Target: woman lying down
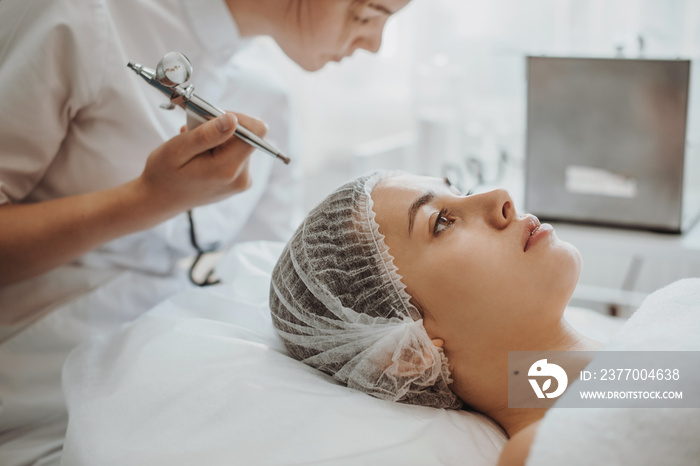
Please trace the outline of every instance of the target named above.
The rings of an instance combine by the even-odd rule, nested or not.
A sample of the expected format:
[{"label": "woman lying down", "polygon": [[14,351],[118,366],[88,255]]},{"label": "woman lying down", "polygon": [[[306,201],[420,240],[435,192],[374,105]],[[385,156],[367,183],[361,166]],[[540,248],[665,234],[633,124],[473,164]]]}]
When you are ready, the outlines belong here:
[{"label": "woman lying down", "polygon": [[[500,464],[524,464],[536,435],[558,436],[560,428],[547,428],[544,409],[514,409],[508,407],[508,351],[594,351],[603,345],[575,331],[562,316],[580,274],[581,256],[575,247],[558,239],[551,226],[540,223],[536,217],[517,213],[507,192],[498,190],[467,197],[442,180],[395,173],[379,172],[352,180],[334,192],[312,211],[286,247],[272,274],[270,302],[274,324],[292,356],[352,387],[381,399],[440,408],[468,407],[486,414],[500,425],[510,438],[500,457]],[[699,350],[700,315],[681,323],[693,340],[681,349]],[[700,413],[694,411],[690,426],[692,436],[700,434]],[[660,410],[649,423],[662,422],[667,414]],[[635,338],[649,325],[640,320]],[[575,419],[565,430],[576,433]],[[637,410],[643,421],[649,410]],[[633,343],[615,349],[636,349]],[[657,320],[673,325],[673,319],[663,318]],[[662,344],[654,349],[677,349]],[[684,286],[697,288],[697,281]],[[696,446],[690,455],[699,455]],[[658,429],[670,429],[661,423]]]}]

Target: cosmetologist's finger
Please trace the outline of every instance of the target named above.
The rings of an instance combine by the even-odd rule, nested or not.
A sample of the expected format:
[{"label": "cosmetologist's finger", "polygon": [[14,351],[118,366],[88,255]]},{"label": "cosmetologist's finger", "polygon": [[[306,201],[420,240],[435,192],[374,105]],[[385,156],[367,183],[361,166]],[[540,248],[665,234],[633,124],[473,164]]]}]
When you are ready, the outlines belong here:
[{"label": "cosmetologist's finger", "polygon": [[223,115],[214,119],[207,121],[191,131],[187,131],[173,138],[165,144],[172,148],[172,152],[177,158],[179,163],[184,164],[197,155],[216,147],[223,143],[232,136],[238,123],[237,118],[233,113],[228,112]]},{"label": "cosmetologist's finger", "polygon": [[254,133],[261,138],[264,137],[267,132],[268,128],[266,124],[262,120],[243,114],[235,113],[239,124],[243,126]]}]

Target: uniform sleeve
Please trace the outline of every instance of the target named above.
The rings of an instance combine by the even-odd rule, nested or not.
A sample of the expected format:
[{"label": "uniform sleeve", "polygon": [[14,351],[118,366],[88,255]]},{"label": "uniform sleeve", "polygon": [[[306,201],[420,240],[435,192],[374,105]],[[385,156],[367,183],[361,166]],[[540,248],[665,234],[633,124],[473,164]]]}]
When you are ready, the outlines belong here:
[{"label": "uniform sleeve", "polygon": [[[297,138],[296,117],[288,90],[283,86],[272,85],[265,91],[267,104],[263,112],[251,114],[259,117],[268,124],[268,132],[265,138],[293,160],[287,166],[281,161],[274,158],[270,175],[263,193],[245,224],[236,238],[236,242],[261,240],[280,241],[287,241],[303,219],[302,156]],[[258,86],[263,87],[264,78],[258,74]],[[268,154],[256,153],[252,157],[270,157]]]},{"label": "uniform sleeve", "polygon": [[56,156],[69,128],[71,120],[94,98],[97,90],[97,80],[102,69],[100,44],[104,43],[100,36],[103,8],[97,0],[80,2],[57,0],[1,0],[0,5],[0,122],[0,204],[21,202],[37,185]]},{"label": "uniform sleeve", "polygon": [[286,165],[276,159],[266,188],[256,207],[236,240],[241,241],[266,240],[286,242],[299,225],[303,218],[303,195],[301,181],[301,162],[298,157],[294,157],[290,165]]}]

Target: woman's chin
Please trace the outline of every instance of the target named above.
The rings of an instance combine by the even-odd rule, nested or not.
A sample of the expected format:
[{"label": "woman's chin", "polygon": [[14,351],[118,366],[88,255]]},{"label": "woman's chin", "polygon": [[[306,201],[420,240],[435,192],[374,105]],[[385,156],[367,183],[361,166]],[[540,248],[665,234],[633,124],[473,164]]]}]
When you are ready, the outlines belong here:
[{"label": "woman's chin", "polygon": [[562,305],[562,309],[567,305],[573,294],[578,283],[582,267],[582,256],[578,249],[568,242],[558,241],[559,250],[557,256],[557,263],[553,270],[552,281],[552,290],[561,290],[556,294],[560,297]]},{"label": "woman's chin", "polygon": [[291,58],[297,65],[305,71],[310,72],[314,72],[319,70],[323,68],[331,60],[323,59],[311,59],[308,57],[301,57],[298,59]]},{"label": "woman's chin", "polygon": [[577,281],[580,274],[581,269],[582,265],[582,256],[579,250],[572,244],[568,242],[557,239],[557,244],[565,258],[566,263],[565,267],[570,269],[575,272],[576,280]]},{"label": "woman's chin", "polygon": [[569,243],[565,243],[570,247],[572,258],[574,262],[574,266],[576,270],[576,281],[577,283],[579,278],[582,266],[582,260],[583,262],[582,256],[579,250],[574,246]]}]

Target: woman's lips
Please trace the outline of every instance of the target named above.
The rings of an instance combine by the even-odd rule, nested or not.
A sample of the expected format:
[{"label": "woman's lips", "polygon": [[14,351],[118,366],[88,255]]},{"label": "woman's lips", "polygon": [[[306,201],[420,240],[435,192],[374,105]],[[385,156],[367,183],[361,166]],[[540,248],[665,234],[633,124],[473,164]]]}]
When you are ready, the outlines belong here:
[{"label": "woman's lips", "polygon": [[549,224],[544,223],[538,226],[533,230],[531,232],[529,237],[526,242],[524,250],[525,252],[532,247],[533,247],[544,238],[550,235],[554,231],[553,227]]}]

